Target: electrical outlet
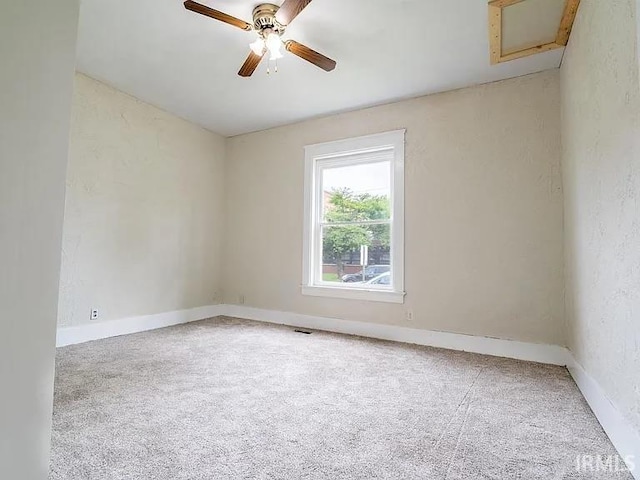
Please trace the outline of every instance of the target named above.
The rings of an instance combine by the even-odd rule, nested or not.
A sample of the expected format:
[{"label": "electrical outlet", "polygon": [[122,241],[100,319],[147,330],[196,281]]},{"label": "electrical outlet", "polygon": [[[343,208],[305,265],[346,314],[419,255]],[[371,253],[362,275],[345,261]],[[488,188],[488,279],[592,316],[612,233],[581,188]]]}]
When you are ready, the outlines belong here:
[{"label": "electrical outlet", "polygon": [[245,298],[244,294],[240,294],[238,299],[239,303],[239,304],[243,305],[245,302]]},{"label": "electrical outlet", "polygon": [[413,311],[411,310],[407,310],[405,313],[406,320],[409,322],[413,321],[414,317]]},{"label": "electrical outlet", "polygon": [[91,314],[90,316],[91,320],[97,320],[99,316],[99,314],[98,309],[93,309],[91,310]]}]

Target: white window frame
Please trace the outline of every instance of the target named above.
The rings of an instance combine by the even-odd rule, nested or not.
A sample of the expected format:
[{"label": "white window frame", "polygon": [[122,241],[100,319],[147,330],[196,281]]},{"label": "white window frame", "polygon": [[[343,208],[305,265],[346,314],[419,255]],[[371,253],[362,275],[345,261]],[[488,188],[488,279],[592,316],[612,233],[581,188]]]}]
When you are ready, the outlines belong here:
[{"label": "white window frame", "polygon": [[[397,303],[404,303],[404,184],[405,130],[397,130],[384,133],[306,146],[305,151],[304,214],[303,269],[302,295]],[[322,198],[320,173],[323,168],[339,165],[351,165],[361,163],[369,163],[376,160],[391,162],[391,253],[391,267],[392,285],[388,288],[372,288],[361,285],[339,284],[322,281],[321,240]]]}]

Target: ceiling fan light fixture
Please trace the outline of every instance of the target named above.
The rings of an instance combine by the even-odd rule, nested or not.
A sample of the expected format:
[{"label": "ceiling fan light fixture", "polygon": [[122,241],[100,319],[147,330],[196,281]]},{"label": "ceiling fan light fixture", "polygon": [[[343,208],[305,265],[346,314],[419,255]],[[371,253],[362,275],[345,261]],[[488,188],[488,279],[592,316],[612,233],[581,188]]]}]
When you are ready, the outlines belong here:
[{"label": "ceiling fan light fixture", "polygon": [[283,58],[283,54],[279,51],[275,51],[277,52],[271,52],[271,54],[269,60],[273,61],[276,60]]},{"label": "ceiling fan light fixture", "polygon": [[279,59],[283,57],[282,52],[281,54],[282,41],[279,34],[273,32],[268,34],[266,38],[266,46],[269,51],[271,55],[269,60],[275,60]]},{"label": "ceiling fan light fixture", "polygon": [[258,38],[255,42],[251,43],[250,46],[251,49],[256,55],[261,56],[264,54],[265,48],[266,47],[265,42],[262,38]]}]

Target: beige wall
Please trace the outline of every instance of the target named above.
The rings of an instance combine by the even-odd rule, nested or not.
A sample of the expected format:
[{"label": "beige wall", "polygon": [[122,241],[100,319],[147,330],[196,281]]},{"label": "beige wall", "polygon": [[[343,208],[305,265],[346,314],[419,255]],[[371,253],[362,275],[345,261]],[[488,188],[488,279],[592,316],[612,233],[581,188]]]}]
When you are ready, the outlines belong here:
[{"label": "beige wall", "polygon": [[[538,342],[562,344],[563,292],[562,197],[560,171],[559,80],[557,70],[535,75],[344,114],[232,138],[227,143],[227,218],[224,286],[226,303],[238,303],[241,294],[249,306],[315,315]],[[406,303],[401,305],[301,296],[300,289],[302,273],[303,177],[304,145],[402,128],[406,128]],[[414,321],[405,321],[405,310],[414,311]]]},{"label": "beige wall", "polygon": [[49,452],[55,355],[55,337],[65,185],[76,36],[79,5],[78,0],[0,2],[0,324],[2,329],[0,333],[0,479],[45,480],[48,475]]},{"label": "beige wall", "polygon": [[88,323],[91,308],[99,308],[101,321],[170,311],[217,303],[221,297],[221,256],[224,197],[224,171],[225,139],[124,94],[83,75],[77,75],[73,103],[70,158],[67,185],[59,316],[59,327]]},{"label": "beige wall", "polygon": [[566,258],[566,314],[568,322],[568,343],[577,360],[598,383],[636,429],[640,431],[640,109],[640,95],[634,12],[634,0],[603,2],[599,0],[582,0],[561,71],[562,99],[563,171],[565,200]]}]

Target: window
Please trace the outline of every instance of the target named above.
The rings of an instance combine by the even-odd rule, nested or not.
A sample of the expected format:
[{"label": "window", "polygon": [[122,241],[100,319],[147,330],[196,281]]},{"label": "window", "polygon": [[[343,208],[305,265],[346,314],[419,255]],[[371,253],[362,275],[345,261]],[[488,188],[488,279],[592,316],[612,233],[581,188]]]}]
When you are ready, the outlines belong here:
[{"label": "window", "polygon": [[314,145],[305,147],[305,220],[302,294],[308,295],[403,303],[404,297],[404,130]]}]

